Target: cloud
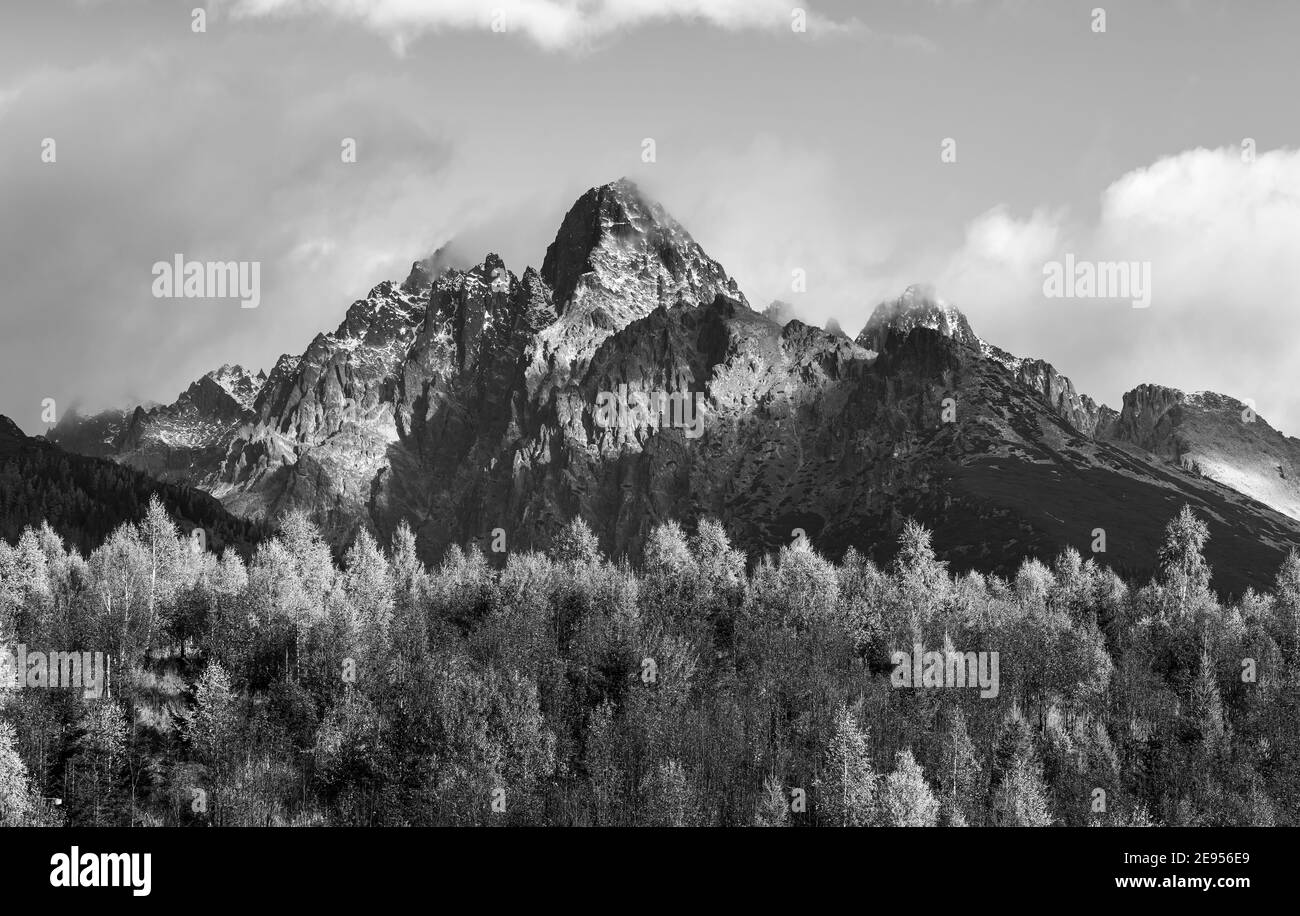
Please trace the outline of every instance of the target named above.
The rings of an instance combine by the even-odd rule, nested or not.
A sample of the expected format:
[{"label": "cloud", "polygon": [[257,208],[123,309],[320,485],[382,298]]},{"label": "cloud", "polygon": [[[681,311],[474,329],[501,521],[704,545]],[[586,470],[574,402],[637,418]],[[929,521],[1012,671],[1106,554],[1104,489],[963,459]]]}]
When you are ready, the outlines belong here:
[{"label": "cloud", "polygon": [[[357,79],[344,88],[314,86],[308,76],[263,81],[231,61],[221,73],[185,78],[184,56],[155,54],[124,63],[95,63],[71,69],[48,68],[31,76],[4,116],[0,155],[10,166],[0,176],[0,192],[14,229],[0,253],[7,305],[0,317],[0,339],[25,342],[8,350],[0,410],[29,430],[38,428],[41,399],[51,396],[61,408],[80,398],[90,407],[120,403],[133,393],[168,401],[215,364],[238,361],[266,368],[281,351],[300,352],[317,329],[334,327],[350,301],[384,278],[403,279],[411,261],[467,224],[463,214],[481,211],[470,183],[455,178],[459,151],[405,97],[383,82]],[[226,300],[164,300],[151,296],[151,265],[179,253],[196,260],[245,260],[261,263],[261,307],[245,311]],[[360,136],[359,165],[341,162],[340,135]],[[57,161],[41,162],[39,139],[48,135],[57,141]],[[124,104],[131,109],[128,130],[120,120]]]},{"label": "cloud", "polygon": [[[1046,356],[1084,388],[1116,405],[1122,392],[1147,381],[1190,390],[1207,389],[1258,401],[1260,413],[1277,426],[1300,428],[1300,405],[1293,380],[1300,376],[1300,291],[1300,151],[1284,149],[1263,152],[1248,162],[1238,147],[1188,150],[1126,173],[1103,191],[1095,219],[1072,218],[1064,211],[1040,210],[1022,218],[999,206],[971,222],[963,246],[950,258],[940,281],[940,291],[967,311],[979,334],[1018,353]],[[1080,260],[1150,262],[1153,301],[1148,309],[1134,309],[1125,301],[1047,299],[1042,293],[1044,263],[1063,259],[1068,252]]]},{"label": "cloud", "polygon": [[1059,219],[1040,209],[1028,220],[1019,220],[1012,217],[1003,205],[986,212],[968,227],[966,251],[979,261],[1002,265],[1019,265],[1040,260],[1055,248],[1059,234]]},{"label": "cloud", "polygon": [[[667,208],[738,283],[754,309],[761,311],[775,299],[789,303],[800,320],[821,326],[833,316],[854,333],[865,323],[864,300],[869,296],[870,280],[897,251],[890,228],[869,217],[856,193],[842,182],[834,158],[814,142],[800,142],[762,133],[745,145],[709,146],[665,175],[660,165],[635,176],[643,189]],[[883,294],[900,281],[894,277],[878,290]],[[802,290],[795,289],[795,271],[801,271]]]},{"label": "cloud", "polygon": [[986,304],[995,304],[1025,291],[1032,279],[1041,276],[1042,263],[1056,257],[1062,243],[1064,213],[1040,209],[1024,219],[1014,216],[1005,205],[999,205],[983,213],[968,225],[963,246],[944,269],[938,284],[941,291],[949,295],[961,293],[964,308],[978,310]]},{"label": "cloud", "polygon": [[[726,30],[791,31],[795,7],[787,0],[498,0],[490,3],[479,0],[373,0],[362,4],[352,0],[222,0],[221,4],[236,19],[303,17],[329,17],[361,25],[386,37],[400,53],[412,39],[424,34],[450,30],[473,30],[521,33],[547,51],[583,49],[603,38],[641,26],[670,22],[692,22]],[[805,11],[808,36],[853,33],[867,31],[858,20],[836,21]],[[925,40],[914,37],[905,40],[925,46]]]}]

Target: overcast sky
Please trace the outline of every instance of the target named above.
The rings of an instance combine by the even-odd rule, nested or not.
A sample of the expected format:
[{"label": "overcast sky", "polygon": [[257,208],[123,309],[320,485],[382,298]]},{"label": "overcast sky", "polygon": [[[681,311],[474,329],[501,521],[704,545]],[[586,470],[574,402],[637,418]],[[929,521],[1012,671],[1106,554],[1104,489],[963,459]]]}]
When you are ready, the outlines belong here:
[{"label": "overcast sky", "polygon": [[[1254,399],[1262,416],[1291,434],[1300,430],[1300,85],[1300,3],[1145,0],[1106,4],[1105,33],[1094,32],[1096,0],[809,2],[807,32],[793,31],[790,0],[227,0],[207,4],[206,32],[193,32],[192,3],[160,0],[3,0],[0,24],[0,412],[37,433],[43,397],[60,407],[171,400],[201,373],[227,362],[268,369],[281,352],[298,353],[380,280],[404,278],[411,261],[446,243],[473,260],[496,250],[514,272],[538,265],[567,207],[586,188],[627,175],[662,202],[736,278],[755,308],[781,297],[816,324],[833,317],[855,334],[878,301],[926,280],[966,313],[978,334],[1016,354],[1047,358],[1086,392],[1118,408],[1123,392],[1145,381]],[[236,300],[153,299],[151,266],[180,252],[188,258],[261,261],[261,307],[241,310]],[[1043,265],[1070,252],[1078,259],[1150,261],[1152,305],[1043,296]],[[355,137],[357,162],[341,162],[340,143]],[[807,271],[807,291],[791,291],[792,270]],[[956,162],[940,161],[944,138],[955,140]],[[643,139],[656,140],[656,162],[642,162]],[[56,161],[42,162],[44,139],[55,139]],[[1255,140],[1255,161],[1243,161],[1241,142]]]}]

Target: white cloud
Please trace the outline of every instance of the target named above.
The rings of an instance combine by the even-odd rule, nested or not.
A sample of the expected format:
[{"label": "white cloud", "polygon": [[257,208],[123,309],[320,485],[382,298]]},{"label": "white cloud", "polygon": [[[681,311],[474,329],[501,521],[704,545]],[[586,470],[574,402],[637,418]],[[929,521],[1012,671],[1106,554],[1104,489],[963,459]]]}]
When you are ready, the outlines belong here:
[{"label": "white cloud", "polygon": [[[790,303],[801,320],[821,325],[834,316],[852,334],[862,326],[866,285],[897,252],[890,230],[864,210],[860,200],[838,179],[835,160],[815,144],[800,144],[765,133],[747,144],[710,147],[677,169],[663,182],[656,173],[635,176],[649,196],[658,199],[737,281],[754,309],[762,311],[775,299]],[[793,288],[794,270],[804,271],[805,287],[801,293]],[[892,277],[880,289],[889,291],[901,281]]]},{"label": "white cloud", "polygon": [[[1187,150],[1121,176],[1102,193],[1097,218],[1087,221],[1043,210],[1021,219],[1000,206],[972,221],[963,247],[952,256],[939,284],[941,292],[968,312],[978,333],[1006,348],[1049,358],[1084,389],[1117,405],[1121,393],[1143,381],[1189,390],[1207,389],[1258,401],[1260,413],[1276,425],[1296,431],[1300,422],[1294,379],[1300,377],[1300,288],[1300,150],[1262,151],[1254,162],[1244,162],[1238,147]],[[1153,299],[1150,308],[1136,311],[1124,302],[1045,299],[1042,290],[1044,262],[1063,259],[1067,252],[1086,260],[1151,262]]]},{"label": "white cloud", "polygon": [[[763,30],[790,33],[794,6],[789,0],[497,0],[488,3],[481,0],[371,0],[222,0],[234,18],[328,16],[362,25],[388,38],[399,51],[421,34],[446,30],[492,30],[522,33],[543,48],[552,51],[578,49],[618,32],[640,26],[672,21],[695,22],[727,30]],[[813,36],[866,30],[857,20],[836,22],[807,11],[807,34]]]},{"label": "white cloud", "polygon": [[988,308],[995,308],[1010,298],[1014,300],[1033,290],[1045,261],[1057,257],[1062,244],[1064,213],[1039,209],[1027,218],[1017,218],[1004,206],[999,205],[983,213],[968,225],[964,245],[941,273],[938,285],[941,294],[947,297],[960,296],[960,306],[976,314]]},{"label": "white cloud", "polygon": [[1019,220],[1012,217],[1005,207],[999,206],[986,212],[968,227],[966,249],[978,261],[1004,265],[1023,265],[1043,258],[1052,252],[1057,244],[1060,231],[1059,218],[1039,209],[1028,220]]},{"label": "white cloud", "polygon": [[[0,158],[11,164],[0,177],[10,232],[0,257],[8,297],[31,307],[3,309],[0,339],[29,342],[8,350],[0,412],[35,430],[42,397],[53,397],[61,407],[83,398],[88,404],[118,403],[131,393],[168,401],[211,366],[237,361],[266,368],[282,350],[300,352],[316,330],[334,327],[350,301],[383,279],[403,279],[412,261],[465,226],[465,213],[482,213],[470,182],[454,176],[459,163],[451,143],[387,82],[315,89],[305,81],[258,81],[231,61],[219,79],[182,79],[183,57],[141,57],[128,64],[93,63],[71,70],[47,68],[32,76],[9,109],[0,138]],[[244,312],[221,301],[179,303],[150,296],[150,264],[179,252],[194,259],[253,260],[261,263],[262,305]],[[360,166],[340,162],[338,133],[321,129],[317,112],[325,108],[367,140]],[[57,163],[42,164],[35,140],[50,134],[57,138]],[[131,101],[130,129],[120,129],[123,98]],[[212,123],[238,127],[214,131]]]}]

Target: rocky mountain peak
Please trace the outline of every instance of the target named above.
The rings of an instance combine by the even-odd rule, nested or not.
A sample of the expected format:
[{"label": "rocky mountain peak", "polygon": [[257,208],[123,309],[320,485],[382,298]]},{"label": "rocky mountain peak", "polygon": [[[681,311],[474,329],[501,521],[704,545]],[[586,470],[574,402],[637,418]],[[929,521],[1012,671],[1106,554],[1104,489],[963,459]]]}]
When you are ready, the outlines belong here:
[{"label": "rocky mountain peak", "polygon": [[879,303],[857,339],[859,345],[871,350],[880,351],[883,347],[885,337],[892,333],[908,334],[915,327],[925,327],[966,344],[978,347],[980,343],[965,316],[957,308],[938,296],[934,286],[927,284],[912,284],[897,298]]},{"label": "rocky mountain peak", "polygon": [[586,312],[599,307],[609,311],[618,327],[649,313],[653,308],[683,299],[698,303],[709,302],[719,293],[744,301],[740,291],[726,273],[660,205],[646,198],[635,184],[626,178],[588,190],[570,208],[545,256],[540,274],[551,288],[558,313],[562,315],[576,305]]},{"label": "rocky mountain peak", "polygon": [[632,181],[622,180],[590,189],[570,208],[545,256],[539,276],[552,291],[551,306],[559,318],[539,335],[527,373],[529,394],[547,400],[551,392],[581,376],[593,354],[608,337],[660,309],[682,304],[693,307],[709,304],[720,296],[749,307],[735,282],[661,206],[646,198]]},{"label": "rocky mountain peak", "polygon": [[1208,391],[1188,393],[1166,386],[1143,383],[1125,394],[1121,411],[1107,432],[1112,441],[1134,447],[1202,477],[1214,480],[1295,519],[1300,519],[1300,441],[1275,430],[1248,405],[1230,396]]},{"label": "rocky mountain peak", "polygon": [[1169,457],[1175,455],[1167,443],[1174,431],[1184,432],[1193,419],[1202,424],[1212,417],[1238,434],[1257,431],[1285,439],[1246,404],[1230,396],[1210,391],[1185,392],[1171,387],[1154,384],[1142,384],[1125,393],[1122,407],[1111,432],[1113,438],[1133,444],[1149,451]]},{"label": "rocky mountain peak", "polygon": [[462,371],[478,365],[480,352],[485,348],[489,349],[516,324],[517,296],[520,281],[507,267],[499,255],[489,252],[482,262],[467,270],[448,269],[434,280],[430,293],[428,314],[421,335],[421,341],[443,339],[455,345],[459,367]]},{"label": "rocky mountain peak", "polygon": [[362,342],[379,346],[386,346],[401,338],[409,338],[425,316],[424,293],[411,291],[405,284],[399,285],[389,281],[383,281],[372,289],[366,298],[357,300],[350,306],[343,320],[333,334],[331,345],[350,340],[355,345]]},{"label": "rocky mountain peak", "polygon": [[415,295],[426,294],[434,281],[450,264],[452,257],[449,244],[438,248],[429,256],[413,263],[407,277],[401,284],[402,291]]},{"label": "rocky mountain peak", "polygon": [[[1194,391],[1185,396],[1186,403],[1193,407],[1208,410],[1221,410],[1225,409],[1238,412],[1246,410],[1248,405],[1231,396],[1211,391]],[[1259,422],[1263,422],[1262,418],[1256,417]]]},{"label": "rocky mountain peak", "polygon": [[552,303],[551,291],[537,270],[530,266],[525,271],[520,280],[519,300],[523,304],[525,311],[524,317],[527,323],[535,332],[549,326],[557,319]]},{"label": "rocky mountain peak", "polygon": [[278,358],[270,373],[267,378],[268,382],[280,380],[292,375],[297,368],[301,360],[301,357],[293,354],[285,353]]},{"label": "rocky mountain peak", "polygon": [[1170,424],[1176,425],[1178,418],[1177,414],[1187,398],[1181,390],[1155,384],[1142,384],[1124,394],[1122,408],[1115,422],[1112,435],[1117,439],[1128,442],[1150,451],[1157,451],[1158,442]]},{"label": "rocky mountain peak", "polygon": [[265,381],[265,374],[259,371],[256,375],[237,364],[226,364],[207,373],[194,385],[202,385],[205,379],[213,383],[245,410],[251,410],[257,395]]},{"label": "rocky mountain peak", "polygon": [[428,269],[425,261],[414,261],[407,276],[402,285],[403,289],[409,292],[417,292],[427,289],[432,283],[432,276]]},{"label": "rocky mountain peak", "polygon": [[[159,477],[206,489],[242,516],[274,520],[291,508],[306,508],[339,546],[363,526],[383,539],[408,520],[428,557],[500,526],[523,548],[543,543],[570,518],[605,519],[598,534],[614,551],[636,553],[655,519],[713,514],[726,521],[746,550],[768,550],[802,526],[831,554],[854,544],[884,559],[903,514],[926,521],[957,563],[1012,575],[1027,549],[1045,556],[1097,526],[1152,531],[1124,538],[1129,545],[1158,537],[1167,506],[1190,500],[1223,522],[1211,545],[1228,545],[1240,530],[1260,531],[1276,557],[1300,527],[1300,444],[1243,415],[1236,401],[1146,386],[1125,399],[1125,425],[1043,360],[1015,356],[978,339],[966,318],[928,286],[916,285],[877,307],[855,344],[830,320],[822,330],[799,320],[779,301],[761,315],[749,309],[735,284],[676,221],[626,180],[590,189],[571,206],[540,268],[513,275],[496,253],[476,264],[435,254],[414,263],[405,281],[382,283],[352,305],[337,332],[316,335],[301,356],[282,355],[264,381],[230,365],[200,380],[210,399],[185,398],[165,408],[111,413],[55,431],[60,447],[106,456]],[[613,429],[595,422],[594,407],[604,392],[691,394],[699,425]],[[231,408],[249,387],[260,388],[252,413]],[[937,405],[950,396],[960,404],[955,423],[942,420]],[[1120,545],[1114,554],[1132,570],[1144,559]],[[1073,513],[1086,501],[1091,525],[1077,525]]]}]

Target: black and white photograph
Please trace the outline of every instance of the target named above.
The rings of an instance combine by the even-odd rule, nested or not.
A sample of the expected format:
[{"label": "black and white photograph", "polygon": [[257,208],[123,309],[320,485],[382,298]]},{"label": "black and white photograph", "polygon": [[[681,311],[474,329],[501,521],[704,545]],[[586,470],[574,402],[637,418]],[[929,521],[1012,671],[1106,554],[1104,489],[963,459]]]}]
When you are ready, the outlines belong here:
[{"label": "black and white photograph", "polygon": [[[999,899],[1203,899],[1228,908],[1287,882],[1276,857],[1300,821],[1300,5],[1271,0],[5,0],[0,8],[0,856],[6,884],[79,901],[220,898],[235,889],[195,884],[193,869],[241,859],[298,903],[390,855],[406,863],[376,885],[396,899],[426,880],[414,854],[530,862],[548,873],[613,870],[622,849],[654,905],[656,858],[712,863],[756,890],[814,862],[847,880],[939,887],[960,868]],[[495,864],[487,883],[517,883]]]}]

